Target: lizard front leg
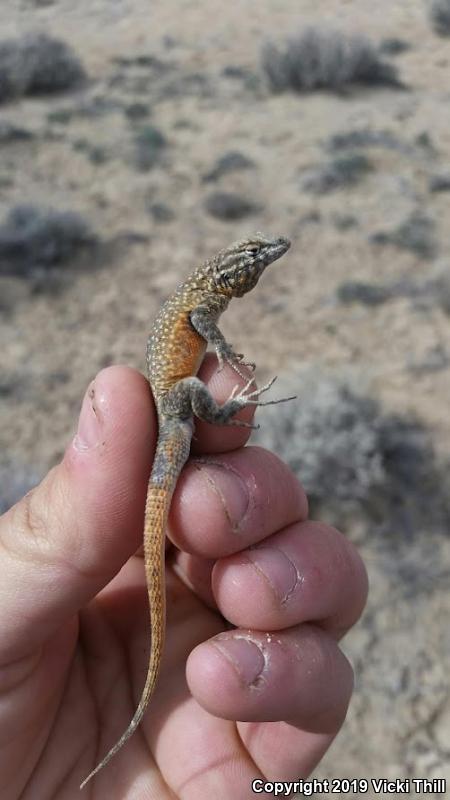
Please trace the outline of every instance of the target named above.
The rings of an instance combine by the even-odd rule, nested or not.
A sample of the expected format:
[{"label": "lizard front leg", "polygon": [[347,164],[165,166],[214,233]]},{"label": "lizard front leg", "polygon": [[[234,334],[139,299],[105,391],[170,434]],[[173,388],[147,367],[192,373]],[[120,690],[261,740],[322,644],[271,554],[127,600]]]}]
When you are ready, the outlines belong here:
[{"label": "lizard front leg", "polygon": [[226,340],[213,318],[209,309],[204,306],[199,306],[190,313],[190,321],[195,330],[215,349],[219,363],[219,371],[222,370],[225,363],[229,363],[232,368],[243,378],[247,381],[247,376],[239,370],[239,365],[248,367],[253,371],[256,365],[252,362],[247,362],[243,360],[243,354],[235,353],[232,347]]}]

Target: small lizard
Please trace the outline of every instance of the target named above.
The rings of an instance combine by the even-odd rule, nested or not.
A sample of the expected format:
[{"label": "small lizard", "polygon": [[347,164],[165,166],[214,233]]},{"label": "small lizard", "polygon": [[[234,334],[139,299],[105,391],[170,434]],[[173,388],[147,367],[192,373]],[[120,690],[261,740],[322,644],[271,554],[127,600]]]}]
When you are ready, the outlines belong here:
[{"label": "small lizard", "polygon": [[[255,427],[248,422],[232,419],[237,412],[249,405],[258,406],[282,402],[291,398],[269,401],[259,401],[260,395],[269,389],[275,378],[260,389],[250,390],[254,378],[248,380],[240,369],[240,364],[254,369],[254,364],[243,361],[243,355],[235,353],[217,326],[218,319],[233,297],[240,297],[254,288],[267,265],[281,257],[290,247],[290,241],[284,237],[270,238],[258,234],[233,244],[195,269],[164,304],[155,322],[148,341],[147,352],[148,375],[157,410],[159,435],[147,493],[144,527],[145,572],[150,606],[151,650],[146,681],[137,709],[128,727],[119,740],[80,785],[80,789],[109,762],[131,736],[140,723],[157,681],[164,643],[165,621],[164,544],[167,520],[172,496],[180,473],[189,455],[193,429],[193,417],[215,424]],[[208,344],[215,349],[221,370],[226,362],[247,382],[243,388],[235,387],[229,399],[221,406],[216,403],[205,384],[196,376]]]}]

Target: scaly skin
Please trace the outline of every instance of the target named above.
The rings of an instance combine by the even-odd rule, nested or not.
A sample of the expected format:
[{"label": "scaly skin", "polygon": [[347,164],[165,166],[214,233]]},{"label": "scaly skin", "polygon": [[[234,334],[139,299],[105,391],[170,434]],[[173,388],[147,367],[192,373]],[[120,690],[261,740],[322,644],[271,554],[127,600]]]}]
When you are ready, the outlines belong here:
[{"label": "scaly skin", "polygon": [[155,322],[148,341],[147,353],[148,375],[158,413],[159,436],[147,494],[144,528],[145,568],[151,619],[151,652],[146,680],[138,707],[130,724],[119,740],[83,782],[81,788],[117,753],[139,725],[157,682],[164,643],[165,619],[164,546],[166,526],[171,500],[179,475],[189,455],[194,416],[213,424],[232,425],[249,425],[232,417],[246,405],[265,405],[290,399],[261,402],[258,396],[272,386],[273,380],[261,389],[250,391],[252,379],[237,393],[237,389],[221,407],[215,402],[206,386],[196,376],[208,344],[215,348],[221,368],[227,361],[241,377],[240,365],[246,364],[226,341],[217,326],[217,321],[233,297],[241,297],[255,286],[266,266],[282,256],[290,246],[290,242],[282,237],[272,239],[258,233],[223,250],[195,270],[163,306]]}]

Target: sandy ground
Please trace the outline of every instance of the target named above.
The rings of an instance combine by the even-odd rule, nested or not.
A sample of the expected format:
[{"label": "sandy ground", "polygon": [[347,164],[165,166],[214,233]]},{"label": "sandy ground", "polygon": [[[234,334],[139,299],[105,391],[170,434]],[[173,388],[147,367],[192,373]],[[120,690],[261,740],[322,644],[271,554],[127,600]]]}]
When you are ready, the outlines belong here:
[{"label": "sandy ground", "polygon": [[[421,291],[436,276],[449,275],[450,191],[430,192],[430,179],[450,169],[450,40],[433,35],[421,1],[328,0],[326,20],[314,2],[286,0],[172,2],[147,4],[146,0],[56,0],[52,4],[3,0],[2,37],[44,29],[74,46],[90,77],[86,88],[53,97],[21,99],[1,106],[1,119],[30,130],[32,139],[0,145],[0,220],[15,204],[28,202],[81,212],[104,242],[103,254],[75,270],[67,288],[58,292],[32,291],[29,282],[13,277],[0,277],[3,312],[0,321],[2,393],[1,444],[3,471],[14,490],[33,482],[58,459],[71,433],[86,385],[100,367],[119,361],[144,370],[146,332],[161,300],[198,260],[253,229],[284,234],[292,239],[291,251],[246,300],[231,307],[222,326],[226,335],[260,365],[257,375],[292,374],[306,364],[325,370],[354,370],[388,413],[414,414],[429,431],[439,460],[448,459],[450,436],[449,314],[438,296]],[[316,773],[317,777],[450,778],[449,609],[448,577],[450,562],[448,531],[434,529],[432,542],[441,567],[420,585],[401,574],[368,536],[359,537],[372,580],[367,616],[344,645],[357,670],[356,694],[345,727]],[[271,95],[260,67],[261,44],[269,37],[277,41],[310,23],[368,35],[375,43],[397,36],[411,47],[391,59],[408,89],[359,89],[341,96],[325,93]],[[352,186],[318,195],[304,189],[303,175],[333,158],[325,147],[333,135],[356,130],[388,131],[398,144],[364,148],[372,168]],[[376,245],[369,237],[395,228],[416,213],[429,219],[433,253],[427,257],[392,244]],[[377,305],[339,303],[336,291],[349,279],[378,285],[410,287]],[[259,206],[256,212],[234,222],[215,218],[204,209],[208,196],[218,190],[236,193]],[[136,165],[136,135],[148,124],[157,127],[167,141],[155,166],[146,170]],[[255,163],[251,168],[228,173],[212,182],[203,179],[228,151],[239,151]],[[410,548],[418,575],[423,554],[418,536]],[[145,107],[149,115],[138,120],[125,111],[134,103]],[[155,56],[168,68],[135,62],[136,56]],[[154,203],[169,211],[165,221],[155,219]],[[231,77],[229,67],[244,69],[241,77]],[[347,533],[358,540],[357,528]]]}]

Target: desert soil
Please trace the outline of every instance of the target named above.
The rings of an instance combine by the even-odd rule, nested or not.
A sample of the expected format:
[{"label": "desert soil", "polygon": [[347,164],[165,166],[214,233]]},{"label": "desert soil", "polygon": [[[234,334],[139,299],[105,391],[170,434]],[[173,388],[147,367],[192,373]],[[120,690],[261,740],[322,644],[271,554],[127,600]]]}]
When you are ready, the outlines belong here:
[{"label": "desert soil", "polygon": [[[15,206],[24,202],[80,212],[102,240],[101,254],[66,268],[71,278],[61,291],[46,291],[41,277],[0,276],[2,311],[0,320],[2,401],[0,437],[2,473],[11,495],[33,483],[59,458],[73,430],[84,390],[98,369],[111,363],[126,363],[143,371],[147,330],[161,301],[194,263],[254,229],[290,236],[292,249],[242,303],[233,303],[222,323],[226,336],[258,364],[262,381],[273,373],[292,374],[307,364],[322,370],[352,370],[367,385],[387,413],[414,414],[430,432],[438,461],[447,463],[450,440],[449,305],[423,288],[449,275],[450,191],[429,191],[433,176],[450,171],[450,39],[433,34],[423,1],[328,0],[325,17],[315,2],[224,0],[147,2],[143,0],[56,0],[50,3],[3,0],[2,38],[43,30],[70,43],[90,76],[86,87],[55,96],[22,98],[2,105],[0,119],[29,130],[31,138],[0,145],[0,220]],[[342,645],[356,667],[356,693],[345,725],[315,777],[450,778],[449,593],[450,550],[447,530],[434,536],[441,569],[420,587],[381,558],[375,542],[350,525],[347,534],[359,541],[370,572],[371,590],[366,617]],[[273,94],[268,90],[260,60],[261,47],[268,38],[277,42],[310,24],[366,35],[376,44],[396,36],[410,47],[390,58],[406,88],[360,88],[338,95],[327,92]],[[354,131],[388,131],[397,145],[364,147],[371,169],[352,185],[317,195],[305,189],[302,176],[333,158],[326,146],[332,135]],[[431,252],[372,241],[373,234],[392,231],[416,214],[430,220]],[[337,291],[348,280],[384,286],[407,286],[376,305],[340,302]],[[249,201],[250,213],[236,220],[220,219],[207,211],[208,196],[217,191],[235,193]],[[140,163],[135,140],[147,125],[160,130],[166,141],[153,166]],[[237,150],[253,162],[250,167],[205,180],[222,156]],[[420,567],[420,545],[416,555],[416,572]]]}]

